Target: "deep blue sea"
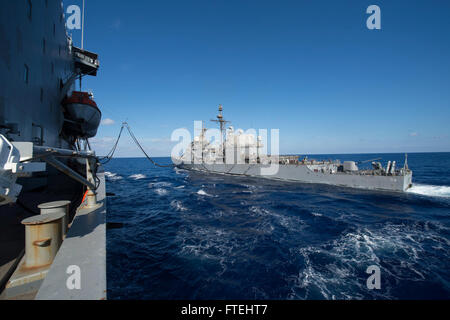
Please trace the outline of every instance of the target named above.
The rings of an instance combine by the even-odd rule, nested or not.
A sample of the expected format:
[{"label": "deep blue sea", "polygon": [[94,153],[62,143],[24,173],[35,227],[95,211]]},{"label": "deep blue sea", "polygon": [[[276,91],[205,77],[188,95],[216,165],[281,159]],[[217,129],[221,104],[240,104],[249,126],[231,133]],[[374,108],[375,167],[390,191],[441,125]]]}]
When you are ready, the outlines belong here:
[{"label": "deep blue sea", "polygon": [[[128,159],[113,159],[105,168],[107,179],[107,191],[116,194],[107,200],[109,222],[122,222],[123,228],[107,230],[107,270],[109,299],[450,299],[450,153],[415,153],[408,156],[409,167],[413,170],[414,187],[407,193],[375,192],[323,185],[274,182],[264,179],[199,174],[177,169],[155,167],[144,158]],[[404,154],[361,154],[357,155],[321,155],[308,157],[318,159],[363,160],[382,157],[384,166],[388,160],[396,160],[399,166],[403,166]],[[381,288],[369,290],[365,282],[369,276],[365,270],[372,265],[380,266]],[[169,158],[158,158],[159,163],[171,163]]]}]

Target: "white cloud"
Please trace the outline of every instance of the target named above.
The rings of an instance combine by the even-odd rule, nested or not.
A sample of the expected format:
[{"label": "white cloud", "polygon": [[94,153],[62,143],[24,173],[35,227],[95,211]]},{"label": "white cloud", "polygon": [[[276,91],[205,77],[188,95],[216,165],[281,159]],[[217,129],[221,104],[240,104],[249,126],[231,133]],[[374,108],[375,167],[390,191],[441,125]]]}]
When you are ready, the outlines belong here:
[{"label": "white cloud", "polygon": [[418,133],[416,132],[412,132],[409,134],[411,137],[415,137],[418,136]]},{"label": "white cloud", "polygon": [[110,137],[94,137],[90,139],[90,142],[100,144],[105,144],[113,142],[118,138]]},{"label": "white cloud", "polygon": [[154,143],[172,143],[174,142],[170,140],[172,139],[166,138],[153,138],[149,140]]},{"label": "white cloud", "polygon": [[112,125],[116,124],[115,123],[115,121],[109,118],[106,118],[101,121],[101,125],[107,126]]}]

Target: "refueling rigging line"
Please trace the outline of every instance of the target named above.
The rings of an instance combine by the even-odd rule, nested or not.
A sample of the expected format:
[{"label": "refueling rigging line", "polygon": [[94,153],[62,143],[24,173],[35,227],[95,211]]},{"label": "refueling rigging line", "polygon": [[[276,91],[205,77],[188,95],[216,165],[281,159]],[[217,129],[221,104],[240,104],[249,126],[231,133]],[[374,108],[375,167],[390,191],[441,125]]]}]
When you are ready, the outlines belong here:
[{"label": "refueling rigging line", "polygon": [[175,167],[175,165],[174,164],[168,165],[161,165],[154,161],[146,152],[135,136],[131,130],[131,129],[127,122],[123,122],[117,139],[113,147],[109,153],[104,157],[100,160],[102,160],[106,159],[107,160],[101,164],[105,164],[107,163],[112,159],[117,147],[118,143],[120,139],[124,128],[126,128],[130,135],[132,139],[139,148],[150,162],[154,165],[158,167]]},{"label": "refueling rigging line", "polygon": [[122,126],[120,130],[119,134],[113,147],[108,154],[104,157],[98,160],[101,160],[99,161],[106,159],[106,161],[102,162],[102,164],[106,164],[107,163],[112,159],[116,149],[119,141],[121,137],[124,128],[124,124],[122,124]]}]

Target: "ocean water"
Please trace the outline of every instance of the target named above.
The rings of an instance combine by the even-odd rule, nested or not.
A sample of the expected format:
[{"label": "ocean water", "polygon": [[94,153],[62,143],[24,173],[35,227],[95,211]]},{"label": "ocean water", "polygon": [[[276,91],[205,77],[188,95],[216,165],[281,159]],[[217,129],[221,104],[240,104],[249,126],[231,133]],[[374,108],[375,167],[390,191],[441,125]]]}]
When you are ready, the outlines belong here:
[{"label": "ocean water", "polygon": [[[107,230],[108,299],[450,299],[450,153],[409,154],[408,163],[413,172],[414,187],[407,193],[375,192],[323,185],[276,182],[263,179],[200,174],[177,169],[155,167],[145,159],[113,159],[105,168],[107,179],[107,191],[116,195],[107,199],[109,222],[122,222],[123,228]],[[316,159],[365,160],[380,157],[403,164],[404,154],[361,154],[351,155],[308,156]],[[381,289],[369,290],[365,284],[369,275],[365,270],[372,265],[380,266]],[[170,163],[170,158],[159,158],[160,163]]]}]

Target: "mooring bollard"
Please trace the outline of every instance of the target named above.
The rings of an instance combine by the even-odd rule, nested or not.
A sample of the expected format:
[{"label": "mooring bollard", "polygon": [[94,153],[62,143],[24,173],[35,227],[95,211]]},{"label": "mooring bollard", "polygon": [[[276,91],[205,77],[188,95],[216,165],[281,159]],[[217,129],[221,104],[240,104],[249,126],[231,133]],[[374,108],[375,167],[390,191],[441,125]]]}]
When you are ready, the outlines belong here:
[{"label": "mooring bollard", "polygon": [[41,215],[46,214],[58,212],[64,213],[65,217],[64,215],[62,226],[62,236],[64,237],[66,234],[68,229],[69,219],[69,207],[71,203],[72,202],[64,200],[62,201],[58,201],[39,204],[38,207],[40,210]]},{"label": "mooring bollard", "polygon": [[[95,181],[93,172],[94,168],[96,171],[96,166],[95,160],[91,159],[86,159],[86,176],[87,180],[93,184],[95,184]],[[91,189],[88,186],[88,190],[86,198],[87,198],[87,208],[93,208],[97,206],[97,202],[96,191]]]},{"label": "mooring bollard", "polygon": [[64,212],[54,212],[46,214],[34,216],[23,220],[22,222],[25,226],[25,268],[33,268],[46,266],[52,263],[62,243],[62,225],[65,214]]}]

